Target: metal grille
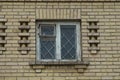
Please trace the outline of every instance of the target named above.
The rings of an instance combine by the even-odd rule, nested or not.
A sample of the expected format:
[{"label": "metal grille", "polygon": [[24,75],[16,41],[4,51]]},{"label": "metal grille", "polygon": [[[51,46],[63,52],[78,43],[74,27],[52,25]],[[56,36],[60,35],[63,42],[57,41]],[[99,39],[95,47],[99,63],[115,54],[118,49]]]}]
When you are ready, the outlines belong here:
[{"label": "metal grille", "polygon": [[61,58],[64,59],[75,59],[76,55],[76,51],[75,38],[76,34],[75,33],[76,26],[74,25],[61,25]]},{"label": "metal grille", "polygon": [[41,59],[55,59],[55,40],[53,39],[43,39],[42,37],[41,42]]},{"label": "metal grille", "polygon": [[42,25],[41,28],[41,33],[40,40],[41,46],[40,50],[41,54],[41,59],[55,59],[55,41],[54,30],[54,26],[52,25]]}]

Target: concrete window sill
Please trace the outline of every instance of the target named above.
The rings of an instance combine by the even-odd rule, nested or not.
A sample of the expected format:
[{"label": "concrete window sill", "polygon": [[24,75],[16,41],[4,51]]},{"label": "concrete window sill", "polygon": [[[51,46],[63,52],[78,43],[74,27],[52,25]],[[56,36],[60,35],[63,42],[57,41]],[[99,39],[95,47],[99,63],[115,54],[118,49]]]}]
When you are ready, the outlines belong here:
[{"label": "concrete window sill", "polygon": [[30,66],[32,66],[32,67],[35,71],[36,72],[40,72],[38,73],[42,72],[43,69],[46,69],[46,65],[47,67],[50,66],[73,66],[74,68],[75,70],[76,68],[77,72],[84,72],[84,68],[85,70],[89,64],[89,62],[77,61],[58,61],[60,62],[56,61],[51,62],[53,61],[44,62],[36,61],[34,62],[30,62]]}]

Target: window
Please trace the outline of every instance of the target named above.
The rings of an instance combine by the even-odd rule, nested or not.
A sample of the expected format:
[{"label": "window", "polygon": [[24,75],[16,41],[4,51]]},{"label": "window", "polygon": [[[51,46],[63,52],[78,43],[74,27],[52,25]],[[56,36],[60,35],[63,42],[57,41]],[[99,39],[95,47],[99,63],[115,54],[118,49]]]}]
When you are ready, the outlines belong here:
[{"label": "window", "polygon": [[80,60],[81,58],[80,41],[80,23],[78,22],[38,22],[37,25],[38,25],[36,29],[37,33],[36,37],[37,41],[37,60],[40,61],[68,61]]}]

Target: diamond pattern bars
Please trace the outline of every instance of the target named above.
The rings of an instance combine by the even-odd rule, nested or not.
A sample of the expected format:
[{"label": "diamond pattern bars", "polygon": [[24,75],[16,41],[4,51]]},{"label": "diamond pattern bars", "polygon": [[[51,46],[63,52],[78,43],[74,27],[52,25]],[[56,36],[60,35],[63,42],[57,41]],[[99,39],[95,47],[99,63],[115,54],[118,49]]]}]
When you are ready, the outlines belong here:
[{"label": "diamond pattern bars", "polygon": [[41,31],[40,35],[41,33],[40,37],[41,49],[40,48],[41,52],[40,50],[41,54],[41,59],[55,59],[55,39],[54,34],[55,30],[54,32],[54,26],[52,25],[40,25]]},{"label": "diamond pattern bars", "polygon": [[76,50],[75,46],[76,48],[75,43],[75,26],[69,25],[62,25],[61,28],[61,58],[64,59],[75,59],[76,55],[75,56],[76,52]]},{"label": "diamond pattern bars", "polygon": [[41,58],[43,59],[47,59],[45,58],[50,59],[54,59],[55,57],[55,41],[42,41],[41,39],[41,47],[42,45],[41,50]]}]

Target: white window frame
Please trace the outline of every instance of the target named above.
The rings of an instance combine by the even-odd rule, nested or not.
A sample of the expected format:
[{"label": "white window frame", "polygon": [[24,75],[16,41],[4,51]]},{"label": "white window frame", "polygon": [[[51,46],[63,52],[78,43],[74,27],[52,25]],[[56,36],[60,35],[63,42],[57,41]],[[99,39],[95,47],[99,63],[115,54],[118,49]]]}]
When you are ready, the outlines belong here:
[{"label": "white window frame", "polygon": [[[81,61],[81,45],[80,47],[81,43],[80,44],[81,40],[80,37],[81,39],[80,34],[81,36],[80,31],[80,22],[63,22],[59,21],[61,22],[38,22],[36,26],[36,48],[37,54],[35,55],[37,55],[36,59],[38,60],[36,61]],[[57,59],[40,59],[40,38],[38,34],[40,33],[39,25],[41,25],[42,24],[55,24],[56,26],[55,25],[56,31],[55,32],[56,36],[55,34],[56,38],[56,42],[55,40],[56,44],[55,42],[56,47],[55,58]],[[60,34],[61,36],[60,25],[76,25],[76,58],[74,59],[67,59],[65,60],[66,59],[61,59],[61,38]]]}]

